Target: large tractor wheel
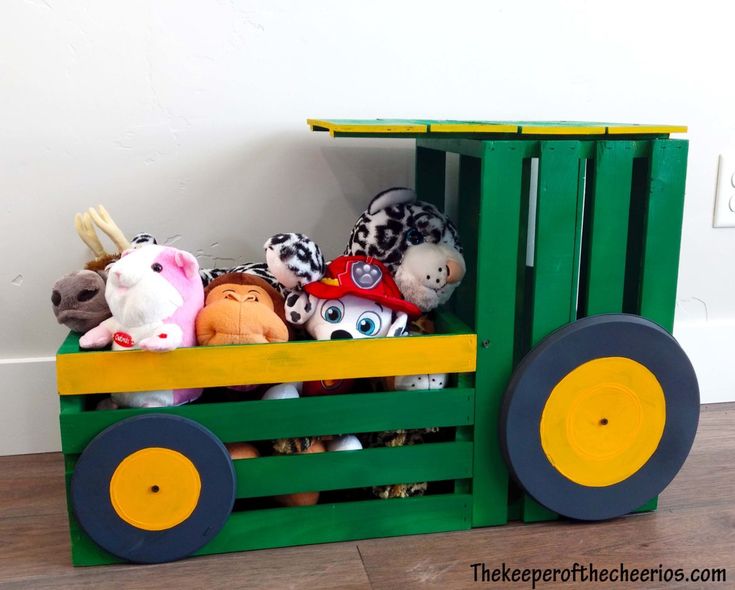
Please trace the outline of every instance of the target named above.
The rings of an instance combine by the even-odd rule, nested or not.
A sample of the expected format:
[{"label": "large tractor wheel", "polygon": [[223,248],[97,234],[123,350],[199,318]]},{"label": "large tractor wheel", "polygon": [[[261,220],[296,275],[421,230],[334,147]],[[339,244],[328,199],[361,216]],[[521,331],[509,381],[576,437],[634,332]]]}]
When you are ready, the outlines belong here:
[{"label": "large tractor wheel", "polygon": [[699,391],[695,373],[686,355],[672,336],[659,326],[638,316],[617,314],[591,317],[579,320],[551,334],[526,356],[515,371],[504,397],[500,425],[501,445],[512,474],[526,492],[544,506],[564,516],[582,520],[601,520],[620,516],[632,511],[660,493],[673,479],[685,461],[694,439],[699,418]]},{"label": "large tractor wheel", "polygon": [[93,439],[79,458],[71,482],[71,499],[73,511],[83,530],[99,545],[113,555],[132,562],[147,563],[168,562],[188,556],[203,546],[218,533],[231,513],[235,496],[235,473],[228,453],[223,444],[208,430],[194,421],[173,415],[159,414],[145,414],[123,420],[109,427]]}]

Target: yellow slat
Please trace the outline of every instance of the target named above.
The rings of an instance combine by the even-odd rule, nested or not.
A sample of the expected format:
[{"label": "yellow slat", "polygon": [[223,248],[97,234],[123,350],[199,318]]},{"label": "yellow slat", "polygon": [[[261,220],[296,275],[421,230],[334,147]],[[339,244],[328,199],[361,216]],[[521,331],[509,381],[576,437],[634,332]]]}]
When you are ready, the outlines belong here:
[{"label": "yellow slat", "polygon": [[185,348],[165,353],[153,353],[145,351],[101,352],[83,352],[57,355],[57,387],[60,395],[151,390],[332,379],[360,378],[374,376],[450,372],[471,372],[475,370],[476,356],[476,334],[462,334],[393,338]]},{"label": "yellow slat", "polygon": [[562,125],[556,126],[524,125],[521,128],[521,134],[530,135],[604,135],[606,131],[605,126],[566,126]]},{"label": "yellow slat", "polygon": [[675,125],[608,125],[608,134],[614,135],[619,134],[658,134],[681,133],[685,133],[689,130],[687,126]]},{"label": "yellow slat", "polygon": [[518,125],[508,124],[488,124],[448,123],[444,124],[440,123],[430,125],[430,132],[449,133],[453,132],[456,133],[517,133],[518,129]]},{"label": "yellow slat", "polygon": [[317,126],[328,130],[332,137],[336,133],[422,133],[428,132],[428,126],[424,124],[382,124],[378,123],[372,124],[337,124],[331,121],[314,119],[307,119],[307,123],[313,132]]}]

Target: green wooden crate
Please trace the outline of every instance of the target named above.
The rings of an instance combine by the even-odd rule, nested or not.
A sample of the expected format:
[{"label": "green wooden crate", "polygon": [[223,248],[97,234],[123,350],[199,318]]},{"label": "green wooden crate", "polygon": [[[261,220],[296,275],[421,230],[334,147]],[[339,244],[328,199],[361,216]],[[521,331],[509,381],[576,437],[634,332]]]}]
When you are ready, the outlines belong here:
[{"label": "green wooden crate", "polygon": [[[312,129],[350,137],[416,137],[416,187],[420,198],[445,208],[446,153],[459,154],[459,195],[457,223],[465,250],[468,272],[449,309],[439,314],[438,329],[443,335],[472,336],[470,354],[474,373],[462,372],[452,387],[442,391],[359,394],[291,400],[197,404],[161,410],[120,410],[105,413],[87,410],[86,395],[61,396],[62,443],[69,483],[79,454],[94,436],[119,420],[151,411],[179,415],[200,422],[224,442],[434,426],[455,428],[454,440],[418,446],[234,461],[239,499],[320,489],[334,490],[412,481],[454,481],[453,490],[418,498],[330,503],[307,507],[259,509],[233,513],[217,537],[197,553],[203,554],[373,537],[444,531],[503,524],[515,516],[529,522],[556,517],[529,497],[515,498],[497,438],[500,402],[513,370],[525,353],[552,331],[579,318],[606,312],[630,312],[652,319],[670,331],[673,321],[688,142],[669,138],[668,134],[686,130],[676,126],[472,121],[355,121],[309,120]],[[70,510],[73,561],[77,566],[116,562],[82,532]],[[59,355],[79,354],[72,339]],[[252,348],[237,347],[245,362]],[[446,369],[436,366],[426,366],[427,373]],[[400,375],[401,364],[386,367]],[[533,178],[537,178],[537,191],[530,191]],[[655,509],[654,499],[641,509]],[[282,380],[274,370],[273,383]]]}]

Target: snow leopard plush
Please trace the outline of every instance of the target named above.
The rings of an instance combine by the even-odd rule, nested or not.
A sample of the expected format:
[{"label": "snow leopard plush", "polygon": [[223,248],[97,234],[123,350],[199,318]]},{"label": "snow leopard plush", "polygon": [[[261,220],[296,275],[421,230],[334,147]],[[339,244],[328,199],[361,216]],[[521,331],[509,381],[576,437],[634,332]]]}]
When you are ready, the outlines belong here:
[{"label": "snow leopard plush", "polygon": [[466,268],[457,230],[448,217],[431,204],[417,200],[416,192],[407,188],[393,188],[376,195],[355,224],[344,252],[345,255],[364,255],[374,257],[388,267],[405,299],[415,304],[424,312],[431,311],[448,300],[464,276]]}]

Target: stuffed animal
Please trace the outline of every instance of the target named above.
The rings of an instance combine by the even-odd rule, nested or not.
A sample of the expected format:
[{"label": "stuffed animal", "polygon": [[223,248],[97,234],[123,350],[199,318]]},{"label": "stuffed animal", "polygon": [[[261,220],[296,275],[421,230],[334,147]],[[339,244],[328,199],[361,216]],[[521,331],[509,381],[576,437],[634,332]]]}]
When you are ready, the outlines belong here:
[{"label": "stuffed animal", "polygon": [[457,230],[448,217],[431,204],[417,200],[416,192],[407,188],[392,188],[377,194],[356,222],[343,254],[368,256],[380,261],[390,270],[404,298],[417,306],[424,312],[429,312],[448,300],[465,275],[466,268]]},{"label": "stuffed animal", "polygon": [[[265,245],[269,271],[282,282],[296,288],[289,296],[290,300],[288,320],[295,325],[303,326],[308,334],[318,340],[355,339],[403,335],[409,318],[417,318],[421,313],[417,307],[403,299],[388,270],[381,263],[362,256],[342,256],[329,263],[325,275],[319,278],[319,266],[312,261],[312,257],[321,255],[316,245],[304,247],[311,240],[300,234],[279,234],[268,240]],[[350,390],[350,380],[329,380],[303,384],[303,395],[345,393]],[[331,437],[327,447],[328,451],[359,450],[363,446],[354,434]],[[302,447],[309,448],[313,441],[299,439]],[[316,502],[319,496],[314,493],[305,499]],[[293,443],[281,442],[280,446],[290,450]],[[293,247],[299,243],[302,247]]]},{"label": "stuffed animal", "polygon": [[[195,319],[203,304],[203,289],[196,258],[188,252],[158,245],[146,245],[140,248],[125,251],[119,260],[109,267],[105,296],[113,316],[81,336],[80,343],[81,348],[100,348],[112,343],[113,350],[141,349],[162,352],[196,344]],[[201,389],[182,389],[112,394],[112,407],[158,407],[179,405],[195,400],[201,393]]]},{"label": "stuffed animal", "polygon": [[[447,302],[465,275],[466,267],[457,230],[449,218],[432,205],[418,200],[415,192],[407,188],[391,188],[376,195],[355,223],[344,253],[348,255],[366,255],[375,257],[390,269],[403,296],[426,313]],[[447,383],[449,375],[440,373],[400,376],[384,379],[384,386],[389,390],[406,390],[443,389]],[[363,438],[363,444],[370,447],[395,446],[421,443],[425,434],[437,431],[432,428],[423,430],[404,430],[376,433]],[[415,496],[423,494],[427,488],[425,482],[410,484],[400,484],[374,488],[375,495],[382,498]],[[420,321],[412,323],[409,329],[411,335],[433,333],[433,324],[425,315]]]},{"label": "stuffed animal", "polygon": [[[220,275],[208,284],[204,291],[205,304],[197,316],[196,321],[197,342],[201,345],[251,344],[275,342],[285,342],[289,340],[290,332],[284,316],[284,300],[281,294],[265,280],[259,276],[245,272],[231,272]],[[279,384],[269,387],[264,396],[265,399],[281,399],[300,396],[292,384]],[[254,385],[236,385],[229,388],[241,392],[252,392],[258,388]]]},{"label": "stuffed animal", "polygon": [[197,342],[201,345],[242,344],[277,342],[285,342],[289,340],[289,331],[285,322],[283,297],[273,287],[260,277],[246,273],[231,272],[220,276],[211,282],[205,289],[205,305],[198,315],[196,321]]},{"label": "stuffed animal", "polygon": [[[105,299],[106,267],[118,259],[123,250],[146,243],[155,243],[155,239],[149,234],[137,234],[130,244],[104,207],[100,204],[97,209],[91,208],[83,213],[77,213],[75,217],[75,227],[78,235],[94,254],[94,258],[86,263],[85,269],[64,275],[53,285],[51,299],[54,313],[59,323],[76,332],[83,333],[97,326],[112,315]],[[96,233],[95,225],[107,235],[115,244],[117,251],[110,253],[106,252]]]}]

